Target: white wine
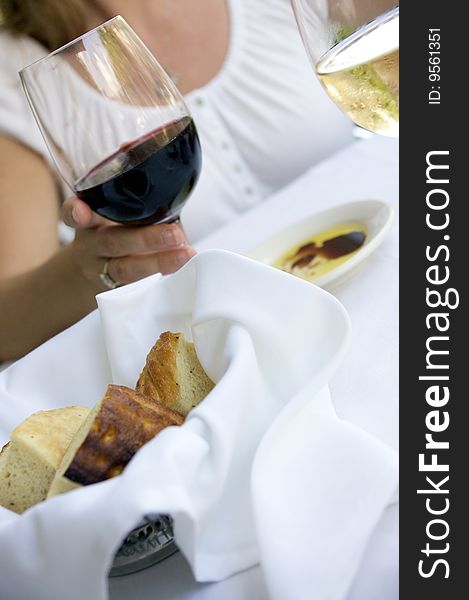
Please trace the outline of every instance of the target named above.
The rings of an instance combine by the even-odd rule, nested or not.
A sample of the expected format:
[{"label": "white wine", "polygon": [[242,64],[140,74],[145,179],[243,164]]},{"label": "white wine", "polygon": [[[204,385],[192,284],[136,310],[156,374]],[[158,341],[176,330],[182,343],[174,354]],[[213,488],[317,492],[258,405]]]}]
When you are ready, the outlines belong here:
[{"label": "white wine", "polygon": [[364,128],[387,136],[398,137],[399,133],[399,6],[377,18],[367,25],[360,28],[335,45],[321,57],[316,66],[318,77],[332,100],[356,123]]}]

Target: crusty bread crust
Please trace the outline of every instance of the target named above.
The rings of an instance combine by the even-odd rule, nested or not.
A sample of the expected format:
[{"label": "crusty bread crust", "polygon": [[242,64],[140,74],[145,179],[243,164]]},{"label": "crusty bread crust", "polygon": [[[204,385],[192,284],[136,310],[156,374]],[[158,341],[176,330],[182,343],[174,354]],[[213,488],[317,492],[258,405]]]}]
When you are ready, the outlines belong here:
[{"label": "crusty bread crust", "polygon": [[11,442],[8,442],[1,448],[0,453],[0,461],[4,460],[9,450],[8,450],[11,445]]},{"label": "crusty bread crust", "polygon": [[172,407],[176,407],[179,403],[179,390],[176,359],[180,341],[182,334],[178,333],[164,332],[159,338],[148,354],[146,359],[146,363],[140,375],[135,388],[142,393],[167,406]]},{"label": "crusty bread crust", "polygon": [[119,474],[139,449],[163,429],[169,426],[182,424],[184,419],[181,415],[166,407],[155,403],[138,392],[124,386],[109,385],[106,394],[85,438],[64,471],[65,478],[80,485],[87,485],[108,479]]},{"label": "crusty bread crust", "polygon": [[159,338],[147,356],[146,363],[140,375],[136,385],[136,389],[146,395],[186,416],[190,410],[199,404],[214,387],[213,383],[206,374],[199,361],[193,344],[186,341],[182,333],[164,332]]}]

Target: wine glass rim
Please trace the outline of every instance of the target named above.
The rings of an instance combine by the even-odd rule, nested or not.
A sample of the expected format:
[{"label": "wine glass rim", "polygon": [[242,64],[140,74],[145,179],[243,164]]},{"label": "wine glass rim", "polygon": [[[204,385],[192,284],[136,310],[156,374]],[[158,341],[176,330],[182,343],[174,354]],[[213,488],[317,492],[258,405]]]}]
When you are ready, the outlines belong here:
[{"label": "wine glass rim", "polygon": [[44,56],[34,61],[20,70],[18,71],[20,78],[22,78],[23,73],[27,71],[31,68],[40,63],[47,60],[53,56],[63,51],[69,47],[75,44],[79,41],[93,34],[98,30],[106,26],[115,20],[119,20],[126,24],[125,19],[120,15],[115,15],[115,16],[107,20],[99,25],[75,38],[58,48]]}]

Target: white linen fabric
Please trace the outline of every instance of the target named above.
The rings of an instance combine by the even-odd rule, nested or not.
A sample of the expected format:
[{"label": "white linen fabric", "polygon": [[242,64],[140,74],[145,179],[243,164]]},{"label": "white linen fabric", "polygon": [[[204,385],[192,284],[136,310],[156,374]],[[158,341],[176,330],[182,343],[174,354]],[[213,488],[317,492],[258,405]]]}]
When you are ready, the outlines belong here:
[{"label": "white linen fabric", "polygon": [[[352,323],[351,345],[345,359],[329,384],[333,405],[339,417],[376,437],[397,451],[399,444],[399,380],[398,361],[399,335],[399,218],[399,140],[375,136],[352,145],[315,167],[257,207],[200,242],[197,249],[222,248],[235,252],[245,253],[279,231],[318,212],[344,203],[365,199],[377,199],[388,202],[396,212],[394,223],[385,241],[352,277],[333,289],[334,294],[346,308]],[[167,563],[130,578],[114,579],[111,584],[111,600],[126,600],[132,586],[143,600],[151,600],[146,590],[151,589],[155,595],[162,594],[166,600],[239,600],[265,600],[266,594],[261,569],[255,568],[220,583],[205,587],[193,582],[183,561],[177,555]],[[398,584],[399,508],[397,503],[387,508],[369,543],[347,600],[397,600],[399,596]],[[171,576],[181,571],[186,573],[185,589],[172,584]]]},{"label": "white linen fabric", "polygon": [[[205,86],[188,94],[186,100],[199,132],[203,154],[203,169],[199,182],[183,212],[184,226],[191,240],[195,241],[245,211],[258,204],[269,195],[321,160],[352,140],[352,125],[333,104],[322,89],[309,63],[298,32],[289,0],[227,0],[230,11],[230,41],[228,53],[221,71]],[[32,39],[14,37],[0,30],[0,132],[20,140],[50,161],[49,155],[25,99],[17,73],[23,67],[46,54],[46,50]],[[86,111],[87,126],[97,132],[104,121],[100,110]]]},{"label": "white linen fabric", "polygon": [[[348,353],[330,383],[331,400],[340,418],[357,426],[397,450],[398,446],[398,295],[398,218],[387,238],[354,276],[334,289],[334,294],[345,306],[352,322],[352,338]],[[198,249],[223,248],[243,254],[285,227],[314,213],[350,201],[371,198],[387,201],[398,211],[399,174],[398,169],[398,140],[375,135],[372,139],[354,144],[317,166],[259,206],[199,243]],[[135,596],[142,600],[153,600],[160,597],[166,600],[267,600],[268,596],[262,570],[256,566],[217,583],[199,583],[195,581],[188,565],[179,552],[159,565],[128,577],[110,579],[110,600],[126,600]],[[397,501],[388,507],[379,520],[367,545],[353,583],[346,600],[398,600],[399,508]],[[292,556],[300,556],[291,544]]]},{"label": "white linen fabric", "polygon": [[213,250],[200,253],[178,272],[168,277],[155,276],[99,296],[99,309],[0,374],[0,442],[6,442],[10,430],[32,411],[74,404],[92,405],[99,400],[108,382],[133,386],[154,339],[164,330],[182,331],[193,338],[201,362],[217,386],[189,416],[183,426],[167,428],[138,452],[121,476],[44,501],[20,516],[0,509],[0,599],[72,600],[107,598],[106,573],[120,540],[146,514],[162,512],[174,516],[176,539],[198,581],[218,581],[259,562],[272,600],[323,600],[345,598],[374,527],[391,499],[397,484],[397,455],[383,443],[336,416],[326,386],[346,350],[349,334],[348,317],[338,301],[326,292],[292,276],[226,251]]}]

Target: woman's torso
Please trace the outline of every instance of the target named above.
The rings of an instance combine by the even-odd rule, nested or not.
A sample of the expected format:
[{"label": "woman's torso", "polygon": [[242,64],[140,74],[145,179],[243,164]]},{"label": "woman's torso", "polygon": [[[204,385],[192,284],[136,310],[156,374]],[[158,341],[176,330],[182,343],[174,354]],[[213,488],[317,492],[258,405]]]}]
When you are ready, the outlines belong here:
[{"label": "woman's torso", "polygon": [[[208,84],[187,94],[185,98],[198,129],[203,151],[203,167],[200,179],[183,212],[183,222],[190,239],[197,240],[258,204],[267,196],[299,175],[312,165],[328,156],[351,140],[351,125],[326,96],[316,78],[304,51],[288,0],[227,0],[230,10],[230,27],[228,52],[222,69]],[[1,54],[8,59],[0,67],[0,130],[18,139],[50,160],[49,156],[22,92],[17,74],[18,70],[46,53],[35,41],[24,38],[19,40],[3,32],[0,36]]]}]

